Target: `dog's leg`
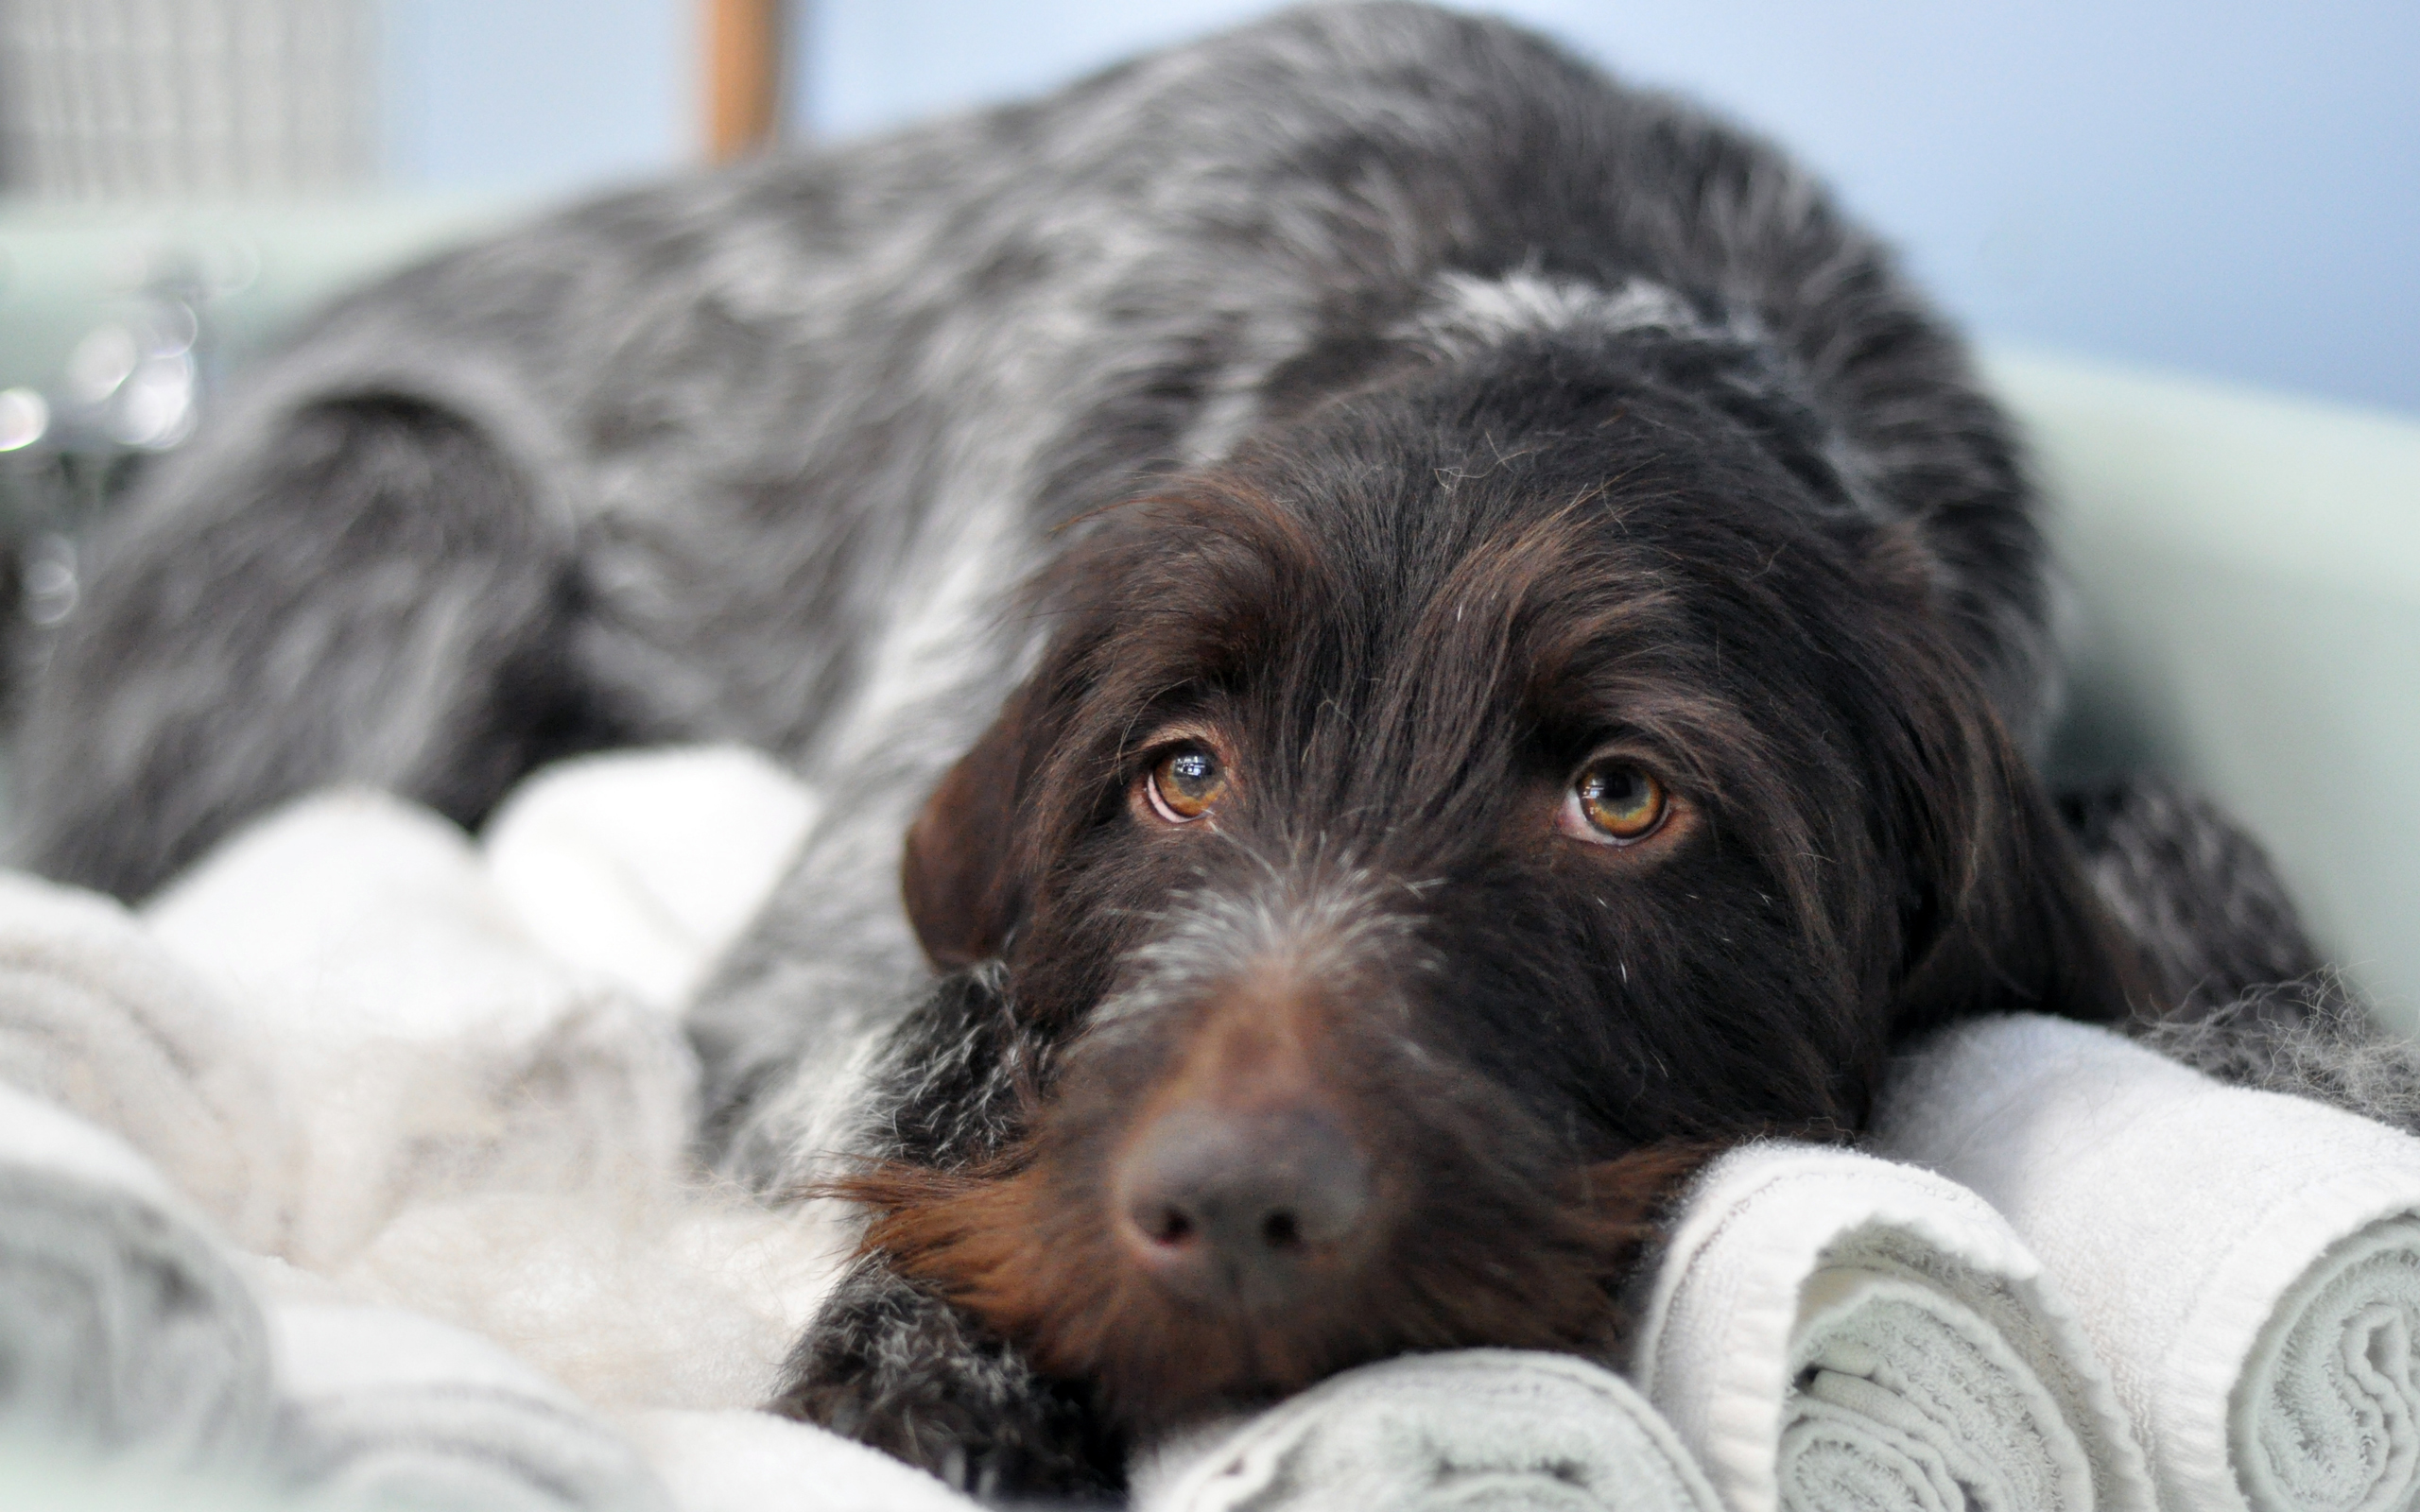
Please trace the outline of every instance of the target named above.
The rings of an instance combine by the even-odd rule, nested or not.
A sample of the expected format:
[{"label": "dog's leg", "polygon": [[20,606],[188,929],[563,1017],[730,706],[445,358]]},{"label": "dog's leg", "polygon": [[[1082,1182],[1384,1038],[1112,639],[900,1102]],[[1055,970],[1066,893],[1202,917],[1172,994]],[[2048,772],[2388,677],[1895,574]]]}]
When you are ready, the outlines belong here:
[{"label": "dog's leg", "polygon": [[838,1288],[787,1364],[787,1383],[770,1410],[821,1425],[894,1455],[985,1500],[1014,1496],[1114,1496],[1123,1484],[1121,1449],[1080,1386],[1045,1379],[1013,1349],[959,1311],[893,1273],[877,1255],[861,1259]]},{"label": "dog's leg", "polygon": [[[1112,1494],[1123,1481],[1123,1444],[1080,1384],[1044,1378],[1017,1350],[976,1319],[895,1272],[879,1251],[860,1258],[793,1352],[773,1410],[817,1423],[890,1452],[979,1496]],[[926,1169],[951,1169],[988,1160],[1016,1137],[1048,1072],[1049,1046],[1014,1021],[996,968],[979,967],[945,977],[901,1023],[887,1044],[869,1096],[878,1132],[865,1143],[875,1158]]]},{"label": "dog's leg", "polygon": [[20,736],[18,858],[52,876],[132,897],[150,891],[233,825],[275,801],[322,784],[351,782],[386,787],[471,824],[521,775],[546,756],[607,742],[600,713],[579,694],[567,652],[576,587],[568,525],[541,518],[527,482],[479,430],[441,408],[397,398],[372,398],[311,405],[249,444],[176,461],[172,472],[97,550],[85,598],[60,634]]},{"label": "dog's leg", "polygon": [[2165,993],[2132,1027],[2142,1042],[2224,1082],[2307,1096],[2420,1134],[2420,1043],[2379,1027],[2350,985],[2325,968],[2281,879],[2257,842],[2209,803],[2159,782],[2139,779],[2062,798],[2061,806],[2099,892],[2150,956]]}]

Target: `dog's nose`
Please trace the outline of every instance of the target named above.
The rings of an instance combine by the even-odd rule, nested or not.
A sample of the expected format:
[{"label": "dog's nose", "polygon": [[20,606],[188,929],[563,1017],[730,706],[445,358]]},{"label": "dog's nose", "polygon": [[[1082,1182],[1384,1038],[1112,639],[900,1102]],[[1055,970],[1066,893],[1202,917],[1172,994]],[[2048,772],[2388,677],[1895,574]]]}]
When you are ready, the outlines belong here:
[{"label": "dog's nose", "polygon": [[1298,1291],[1311,1269],[1352,1239],[1371,1202],[1370,1161],[1334,1115],[1314,1106],[1234,1110],[1194,1105],[1165,1114],[1132,1145],[1119,1169],[1117,1196],[1132,1246],[1149,1270],[1173,1290],[1201,1302],[1263,1307],[1285,1302]]}]

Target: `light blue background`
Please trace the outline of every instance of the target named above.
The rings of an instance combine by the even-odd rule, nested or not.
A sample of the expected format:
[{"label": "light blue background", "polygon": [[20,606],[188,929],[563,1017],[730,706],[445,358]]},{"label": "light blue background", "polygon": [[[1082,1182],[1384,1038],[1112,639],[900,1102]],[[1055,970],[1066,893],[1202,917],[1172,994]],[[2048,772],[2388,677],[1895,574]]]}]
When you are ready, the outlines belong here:
[{"label": "light blue background", "polygon": [[[1632,78],[1685,90],[1782,139],[1830,177],[1853,208],[1894,238],[1947,306],[1983,335],[2420,411],[2420,4],[2411,0],[1666,0],[1663,4],[1510,0],[1493,8],[1539,25]],[[667,0],[389,0],[389,132],[398,179],[409,184],[549,189],[660,170],[693,155],[697,116],[691,7]],[[1115,57],[1257,13],[1249,0],[821,0],[801,31],[801,128],[842,137],[981,100],[1034,91]]]}]

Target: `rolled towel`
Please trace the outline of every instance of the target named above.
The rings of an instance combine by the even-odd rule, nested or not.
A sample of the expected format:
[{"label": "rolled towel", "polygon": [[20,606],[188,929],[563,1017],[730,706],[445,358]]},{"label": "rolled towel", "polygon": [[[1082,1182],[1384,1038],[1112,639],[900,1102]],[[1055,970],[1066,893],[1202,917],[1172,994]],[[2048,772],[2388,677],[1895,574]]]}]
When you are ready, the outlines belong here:
[{"label": "rolled towel", "polygon": [[279,1382],[287,1408],[276,1460],[285,1486],[338,1506],[477,1507],[483,1512],[670,1512],[669,1494],[634,1447],[557,1385],[474,1335],[400,1310],[326,1302],[284,1301],[270,1308]]},{"label": "rolled towel", "polygon": [[1712,1164],[1692,1188],[1648,1293],[1633,1376],[1695,1454],[1731,1512],[2150,1512],[2150,1484],[2109,1383],[2070,1309],[2016,1235],[1979,1197],[1932,1174],[1836,1147],[1769,1142],[1745,1146]]},{"label": "rolled towel", "polygon": [[1512,1350],[1473,1349],[1396,1358],[1345,1372],[1245,1420],[1193,1435],[1163,1447],[1136,1469],[1133,1505],[1144,1512],[1300,1512],[1350,1507],[1416,1512],[1718,1512],[1714,1493],[1668,1424],[1626,1382],[1576,1357]]},{"label": "rolled towel", "polygon": [[696,1069],[679,1028],[598,978],[569,969],[534,942],[496,894],[468,836],[438,816],[379,793],[338,791],[302,800],[233,838],[147,906],[143,916],[161,943],[219,988],[235,1028],[270,1066],[297,1148],[286,1255],[302,1264],[333,1269],[372,1238],[408,1201],[472,1192],[668,1182],[684,1160]]},{"label": "rolled towel", "polygon": [[272,1086],[254,1048],[238,1042],[225,1007],[195,972],[171,955],[114,900],[15,874],[0,873],[0,1082],[20,1087],[124,1138],[235,1242],[253,1248],[277,1247],[287,1179],[285,1133]]},{"label": "rolled towel", "polygon": [[752,1410],[710,1411],[654,1411],[636,1415],[629,1425],[632,1438],[665,1483],[679,1512],[763,1512],[771,1507],[792,1512],[977,1512],[977,1503],[948,1489],[938,1480],[879,1452],[819,1428]]},{"label": "rolled towel", "polygon": [[497,890],[538,942],[565,961],[603,973],[657,1010],[675,1014],[772,891],[821,809],[813,792],[762,753],[738,747],[699,747],[587,756],[545,768],[516,788],[486,829],[483,845]]},{"label": "rolled towel", "polygon": [[2004,1212],[2072,1299],[2111,1370],[2168,1505],[2219,1512],[2388,1512],[2420,1497],[2420,1372],[2411,1345],[2420,1332],[2420,1142],[2349,1113],[2282,1094],[2224,1087],[2101,1029],[2042,1018],[2009,1018],[1959,1026],[1902,1060],[1882,1098],[1876,1133],[1884,1147],[1966,1183]]},{"label": "rolled towel", "polygon": [[158,1173],[123,1142],[54,1106],[0,1086],[0,1432],[21,1438],[132,1457],[164,1468],[245,1470],[260,1457],[275,1422],[268,1336],[260,1311],[234,1267]]}]

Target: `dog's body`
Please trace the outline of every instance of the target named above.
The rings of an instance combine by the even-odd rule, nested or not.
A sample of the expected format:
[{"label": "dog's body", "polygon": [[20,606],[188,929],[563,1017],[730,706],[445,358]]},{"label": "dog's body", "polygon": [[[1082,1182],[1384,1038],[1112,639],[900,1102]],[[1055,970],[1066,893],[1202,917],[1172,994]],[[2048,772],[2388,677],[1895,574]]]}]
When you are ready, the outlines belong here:
[{"label": "dog's body", "polygon": [[[1305,11],[1115,71],[1042,103],[601,203],[425,266],[337,310],[157,487],[101,559],[27,726],[32,856],[54,874],[139,894],[249,813],[331,780],[382,782],[474,823],[517,774],[548,755],[611,743],[735,738],[784,753],[822,788],[832,816],[693,1018],[722,1158],[769,1188],[831,1176],[834,1151],[889,1162],[857,1181],[879,1240],[803,1353],[788,1406],[982,1485],[1080,1486],[1114,1479],[1120,1435],[1396,1349],[1478,1341],[1606,1349],[1640,1221],[1694,1154],[1764,1129],[1852,1130],[1895,1038],[1960,1014],[2018,1007],[2116,1017],[2130,971],[2017,749],[2047,717],[2047,596],[2039,535],[2005,424],[1881,250],[1774,152],[1663,98],[1627,92],[1514,29],[1390,6]],[[1200,1149],[1280,1181],[1241,1194]],[[1236,1239],[1220,1203],[1269,1221]]]}]

